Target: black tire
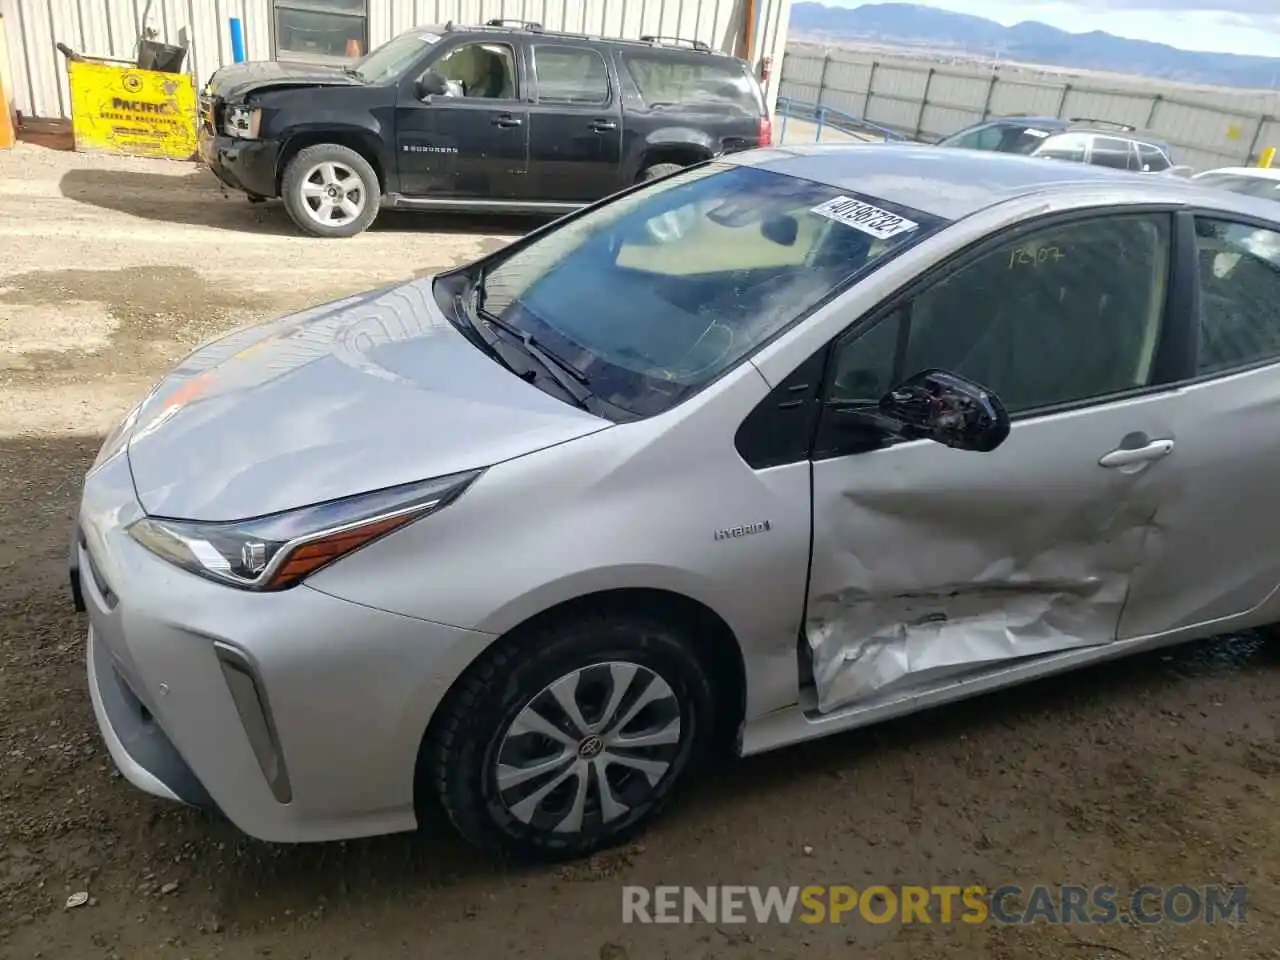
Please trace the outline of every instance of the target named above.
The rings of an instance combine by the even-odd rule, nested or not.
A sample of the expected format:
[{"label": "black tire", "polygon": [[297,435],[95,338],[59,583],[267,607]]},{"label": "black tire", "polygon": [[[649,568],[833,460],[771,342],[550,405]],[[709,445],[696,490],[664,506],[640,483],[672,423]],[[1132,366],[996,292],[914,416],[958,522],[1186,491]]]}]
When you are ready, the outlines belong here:
[{"label": "black tire", "polygon": [[639,182],[646,182],[664,177],[678,172],[684,169],[684,165],[673,163],[657,163],[646,168],[640,173]]},{"label": "black tire", "polygon": [[[714,741],[713,699],[709,681],[682,633],[662,621],[637,614],[589,613],[544,624],[495,646],[483,656],[446,699],[424,753],[424,768],[442,808],[459,833],[473,845],[520,860],[551,862],[581,857],[623,843],[640,832],[665,807],[692,764],[705,757]],[[594,761],[583,752],[586,739],[576,749],[540,735],[525,735],[559,753],[564,765],[504,791],[498,785],[499,753],[513,769],[511,750],[528,740],[507,740],[510,727],[534,701],[563,729],[567,717],[547,689],[561,679],[581,672],[582,680],[575,690],[581,718],[593,720],[592,693],[602,686],[601,705],[611,696],[617,669],[600,665],[620,662],[637,667],[629,692],[613,715],[624,717],[649,670],[665,684],[652,689],[672,692],[642,709],[630,723],[600,731],[602,743],[646,717],[669,733],[672,715],[679,718],[678,742],[648,749],[669,763],[652,784],[646,774],[605,758],[619,756],[606,745]],[[581,769],[587,801],[579,830],[557,833],[552,824],[562,816],[553,806],[538,824],[539,804],[525,821],[512,810],[531,793],[536,793],[570,766]],[[598,777],[603,769],[609,796],[627,807],[606,822]],[[562,792],[571,811],[579,776],[572,776],[545,798],[554,802]]]},{"label": "black tire", "polygon": [[[281,183],[282,200],[290,216],[301,229],[315,236],[326,238],[344,238],[354,236],[366,230],[377,216],[381,201],[381,190],[376,173],[365,158],[350,148],[335,144],[318,144],[301,149],[287,164]],[[359,180],[358,188],[363,191],[364,200],[358,215],[348,220],[330,225],[322,224],[312,213],[303,191],[306,181],[322,163],[332,163],[348,170]]]}]

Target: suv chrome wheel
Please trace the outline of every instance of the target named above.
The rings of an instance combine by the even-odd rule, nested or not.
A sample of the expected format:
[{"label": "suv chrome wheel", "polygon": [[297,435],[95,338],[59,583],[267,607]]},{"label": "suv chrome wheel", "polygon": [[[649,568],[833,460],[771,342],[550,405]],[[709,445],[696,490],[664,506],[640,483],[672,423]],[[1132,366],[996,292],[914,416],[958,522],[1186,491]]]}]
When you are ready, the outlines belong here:
[{"label": "suv chrome wheel", "polygon": [[342,163],[331,161],[325,161],[312,166],[302,178],[301,193],[305,210],[318,224],[328,227],[344,227],[356,221],[364,211],[368,193],[362,179],[354,170]]}]

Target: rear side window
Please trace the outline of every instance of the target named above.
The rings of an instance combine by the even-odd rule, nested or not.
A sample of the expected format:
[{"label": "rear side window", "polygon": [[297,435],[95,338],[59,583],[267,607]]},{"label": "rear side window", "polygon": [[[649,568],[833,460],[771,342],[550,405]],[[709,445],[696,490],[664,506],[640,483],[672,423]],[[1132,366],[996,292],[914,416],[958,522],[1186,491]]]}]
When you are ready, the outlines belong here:
[{"label": "rear side window", "polygon": [[1078,162],[1084,162],[1087,155],[1089,140],[1087,136],[1079,134],[1066,134],[1048,138],[1035,151],[1035,155],[1057,159]]},{"label": "rear side window", "polygon": [[634,81],[642,99],[647,107],[697,105],[731,109],[755,116],[763,112],[757,85],[738,62],[708,58],[695,60],[628,52],[623,55],[623,63]]},{"label": "rear side window", "polygon": [[1127,170],[1135,169],[1134,142],[1118,138],[1100,136],[1095,138],[1090,160],[1092,164],[1116,169]]},{"label": "rear side window", "polygon": [[606,65],[600,54],[590,48],[539,44],[533,50],[535,78],[537,82],[539,102],[601,104],[609,101],[610,87]]},{"label": "rear side window", "polygon": [[1142,143],[1138,145],[1140,164],[1140,169],[1146,172],[1158,172],[1168,169],[1171,165],[1170,161],[1163,151],[1151,144]]},{"label": "rear side window", "polygon": [[1280,311],[1275,307],[1280,301],[1280,233],[1242,224],[1197,217],[1196,223],[1201,285],[1201,331],[1197,370],[1199,374],[1217,373],[1280,357]]}]

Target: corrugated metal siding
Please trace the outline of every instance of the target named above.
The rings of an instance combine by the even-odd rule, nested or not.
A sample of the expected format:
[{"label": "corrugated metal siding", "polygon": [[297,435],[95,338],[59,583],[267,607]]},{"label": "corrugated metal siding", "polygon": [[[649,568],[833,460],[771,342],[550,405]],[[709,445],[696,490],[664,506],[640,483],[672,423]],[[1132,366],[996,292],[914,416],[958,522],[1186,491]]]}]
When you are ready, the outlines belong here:
[{"label": "corrugated metal siding", "polygon": [[[242,18],[249,59],[269,59],[272,55],[272,0],[151,0],[149,12],[147,0],[0,0],[8,35],[16,107],[25,115],[47,118],[67,118],[69,110],[65,65],[54,45],[58,41],[90,56],[133,59],[143,16],[162,42],[189,45],[187,68],[200,84],[218,67],[231,61],[229,18]],[[368,0],[370,46],[378,45],[413,25],[444,22],[479,23],[494,16],[536,20],[549,29],[627,37],[655,34],[699,39],[724,52],[736,52],[748,0]],[[774,56],[776,91],[791,0],[760,0],[756,45],[760,56]]]},{"label": "corrugated metal siding", "polygon": [[787,50],[782,72],[782,96],[824,105],[922,139],[937,139],[988,117],[1020,113],[1117,121],[1153,131],[1173,145],[1178,161],[1199,168],[1247,163],[1267,146],[1280,146],[1280,96],[1162,84],[1141,78],[1108,80],[1000,65],[999,69],[883,56],[863,51],[827,48],[799,42]]}]

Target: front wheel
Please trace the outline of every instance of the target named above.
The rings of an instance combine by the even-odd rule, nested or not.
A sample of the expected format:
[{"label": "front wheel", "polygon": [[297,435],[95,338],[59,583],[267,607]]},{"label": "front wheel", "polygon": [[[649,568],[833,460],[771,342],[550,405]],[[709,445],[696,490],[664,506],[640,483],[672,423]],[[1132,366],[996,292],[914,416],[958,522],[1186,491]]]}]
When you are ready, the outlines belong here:
[{"label": "front wheel", "polygon": [[281,184],[282,197],[288,213],[298,226],[316,236],[328,238],[350,237],[365,231],[377,216],[381,198],[380,189],[376,173],[365,158],[350,148],[334,144],[319,144],[302,149],[288,162]]},{"label": "front wheel", "polygon": [[560,860],[587,855],[626,841],[657,815],[682,780],[691,760],[707,747],[713,727],[711,690],[706,676],[683,635],[662,622],[635,615],[598,614],[557,622],[489,651],[447,700],[429,751],[431,776],[442,806],[459,832],[473,844],[528,860]]}]

